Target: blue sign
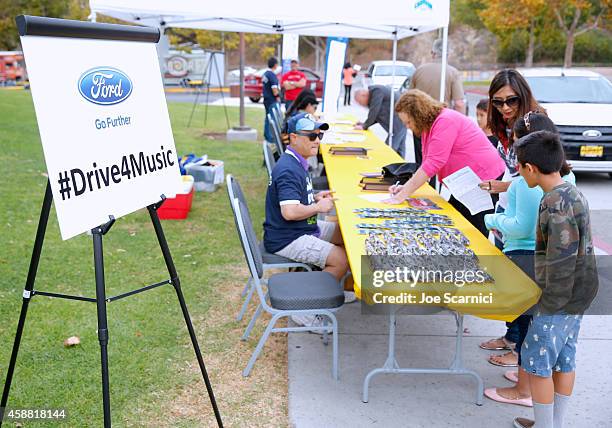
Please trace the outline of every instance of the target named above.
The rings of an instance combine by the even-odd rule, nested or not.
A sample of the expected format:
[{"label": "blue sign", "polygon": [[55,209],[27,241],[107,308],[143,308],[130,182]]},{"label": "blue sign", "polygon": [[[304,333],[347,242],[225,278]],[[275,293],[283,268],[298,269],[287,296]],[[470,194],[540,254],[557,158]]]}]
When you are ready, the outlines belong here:
[{"label": "blue sign", "polygon": [[129,77],[124,73],[117,69],[109,67],[97,67],[87,71],[81,75],[78,84],[78,88],[81,95],[87,100],[95,104],[102,105],[112,105],[120,103],[129,97],[132,91],[133,86]]},{"label": "blue sign", "polygon": [[415,9],[421,9],[424,7],[428,8],[431,10],[433,9],[433,5],[427,0],[418,0],[415,4]]}]

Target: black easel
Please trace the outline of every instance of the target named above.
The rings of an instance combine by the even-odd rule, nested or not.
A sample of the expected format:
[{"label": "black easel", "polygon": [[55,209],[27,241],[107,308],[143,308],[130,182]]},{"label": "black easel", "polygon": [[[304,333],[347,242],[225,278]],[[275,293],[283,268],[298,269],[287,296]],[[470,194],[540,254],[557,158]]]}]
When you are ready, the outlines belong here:
[{"label": "black easel", "polygon": [[34,286],[52,201],[51,183],[47,184],[25,287],[23,294],[22,308],[18,324],[0,405],[0,426],[2,426],[3,413],[7,403],[29,304],[31,299],[36,295],[90,302],[95,302],[97,306],[98,332],[101,354],[102,383],[104,422],[105,427],[111,427],[110,396],[107,348],[109,338],[107,324],[107,313],[106,304],[139,293],[170,283],[175,289],[200,368],[219,427],[223,426],[220,415],[191,320],[180,285],[180,280],[176,271],[170,252],[157,212],[165,200],[163,196],[161,201],[147,207],[164,259],[170,278],[166,280],[115,296],[107,298],[105,294],[105,285],[103,251],[103,237],[110,229],[116,220],[112,216],[107,223],[92,229],[96,288],[96,298],[69,295],[35,290]]},{"label": "black easel", "polygon": [[[223,53],[219,51],[210,51],[210,58],[207,65],[204,70],[202,77],[202,81],[205,82],[206,90],[205,107],[204,124],[207,124],[208,102],[212,77],[212,70],[213,64],[218,78],[222,78],[219,72],[218,64],[216,60],[216,55]],[[194,101],[188,124],[189,128],[191,125],[193,116],[198,103],[201,90],[198,88]],[[224,110],[224,112],[228,129],[230,128],[230,124],[223,91],[220,91]]]},{"label": "black easel", "polygon": [[[160,201],[147,207],[164,259],[170,278],[166,280],[115,296],[106,298],[105,287],[103,251],[103,237],[110,229],[116,220],[111,216],[107,223],[92,229],[96,290],[96,298],[69,295],[35,290],[34,286],[53,198],[50,182],[47,183],[23,297],[22,306],[6,378],[0,403],[0,427],[1,427],[7,403],[30,300],[36,295],[89,302],[95,302],[97,306],[98,336],[100,344],[104,424],[105,428],[111,428],[110,394],[107,347],[109,337],[108,333],[106,304],[120,299],[168,284],[172,285],[175,289],[213,409],[219,427],[223,426],[221,418],[193,327],[181,289],[180,283],[157,212],[165,200],[163,194]],[[27,16],[18,16],[16,21],[20,36],[28,35],[136,41],[156,43],[159,39],[159,29],[109,24],[98,24],[76,21]]]}]

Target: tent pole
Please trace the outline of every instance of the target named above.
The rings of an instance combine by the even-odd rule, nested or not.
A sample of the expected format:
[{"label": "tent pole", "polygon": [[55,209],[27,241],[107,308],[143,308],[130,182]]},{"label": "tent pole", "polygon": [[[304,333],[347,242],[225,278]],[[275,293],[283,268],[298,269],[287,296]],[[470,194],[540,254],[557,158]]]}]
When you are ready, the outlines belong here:
[{"label": "tent pole", "polygon": [[244,64],[245,46],[244,33],[240,32],[239,35],[239,52],[240,70],[239,74],[240,84],[240,97],[239,120],[239,125],[242,130],[245,126],[245,118],[244,95]]},{"label": "tent pole", "polygon": [[442,61],[441,71],[440,90],[440,94],[439,101],[444,102],[445,100],[445,93],[447,65],[448,36],[448,26],[443,27],[443,38]]},{"label": "tent pole", "polygon": [[392,146],[393,131],[394,113],[394,93],[395,73],[396,69],[397,49],[397,26],[394,32],[392,59],[392,79],[391,86],[390,107],[389,132],[388,145]]}]

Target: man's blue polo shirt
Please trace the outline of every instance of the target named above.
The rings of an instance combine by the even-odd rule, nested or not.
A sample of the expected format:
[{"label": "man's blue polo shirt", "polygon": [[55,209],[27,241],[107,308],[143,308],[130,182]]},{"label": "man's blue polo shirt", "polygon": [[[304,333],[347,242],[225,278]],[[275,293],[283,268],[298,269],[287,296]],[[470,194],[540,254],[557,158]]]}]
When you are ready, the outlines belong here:
[{"label": "man's blue polo shirt", "polygon": [[319,234],[316,214],[306,219],[297,221],[288,221],[283,218],[281,211],[281,205],[299,203],[305,205],[315,204],[312,182],[308,172],[308,166],[307,161],[289,146],[286,151],[279,159],[272,172],[272,177],[267,190],[265,210],[264,235],[264,244],[267,251],[273,253],[278,252],[298,238],[306,234],[315,235]]},{"label": "man's blue polo shirt", "polygon": [[277,101],[277,97],[272,93],[272,88],[277,88],[280,92],[279,86],[279,82],[277,77],[275,73],[269,68],[262,77],[263,91],[263,98],[265,103],[273,103]]}]

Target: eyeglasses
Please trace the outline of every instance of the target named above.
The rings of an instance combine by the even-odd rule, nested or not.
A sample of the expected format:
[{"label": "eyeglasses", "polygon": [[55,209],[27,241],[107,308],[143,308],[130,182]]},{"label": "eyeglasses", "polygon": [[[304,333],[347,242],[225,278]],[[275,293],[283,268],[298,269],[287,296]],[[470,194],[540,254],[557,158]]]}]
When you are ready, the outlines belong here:
[{"label": "eyeglasses", "polygon": [[311,142],[314,142],[318,137],[321,141],[322,139],[324,134],[323,132],[315,133],[314,132],[310,133],[305,133],[299,132],[296,134],[303,136],[307,136]]},{"label": "eyeglasses", "polygon": [[508,107],[514,107],[519,105],[520,101],[520,97],[516,96],[511,96],[503,100],[501,99],[492,99],[491,102],[493,106],[499,109],[501,109],[505,103]]}]

